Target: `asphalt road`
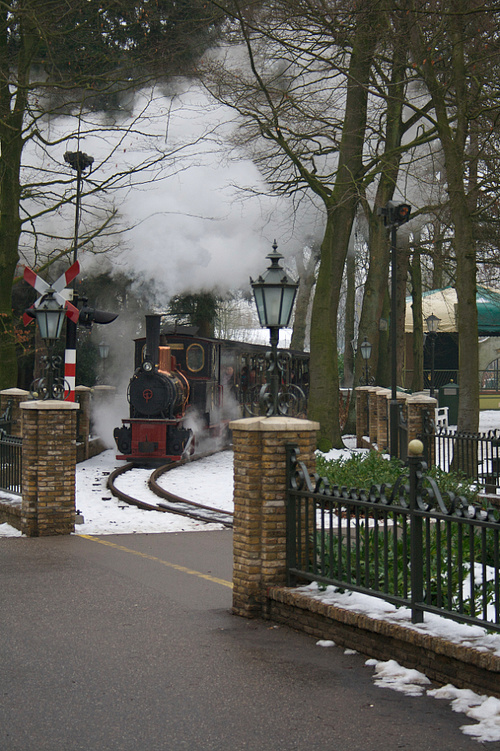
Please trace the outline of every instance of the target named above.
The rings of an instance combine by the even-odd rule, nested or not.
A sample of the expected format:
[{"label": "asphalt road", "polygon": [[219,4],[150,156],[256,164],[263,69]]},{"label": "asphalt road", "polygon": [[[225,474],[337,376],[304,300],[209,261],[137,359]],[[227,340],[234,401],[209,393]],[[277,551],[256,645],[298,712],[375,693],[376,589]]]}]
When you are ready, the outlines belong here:
[{"label": "asphalt road", "polygon": [[[479,751],[480,743],[463,735],[459,727],[472,721],[452,711],[448,702],[425,697],[411,698],[375,686],[363,655],[345,655],[342,648],[320,649],[313,638],[267,622],[242,619],[231,614],[231,531],[218,532],[94,537],[0,538],[0,751],[258,751],[450,751]],[[500,744],[488,743],[488,750],[500,749]]]}]

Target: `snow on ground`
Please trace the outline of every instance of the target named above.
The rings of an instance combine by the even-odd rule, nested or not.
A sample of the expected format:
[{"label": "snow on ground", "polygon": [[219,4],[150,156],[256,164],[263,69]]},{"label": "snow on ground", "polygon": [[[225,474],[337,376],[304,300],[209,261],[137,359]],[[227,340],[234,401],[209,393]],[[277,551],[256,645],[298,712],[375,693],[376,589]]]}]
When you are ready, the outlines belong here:
[{"label": "snow on ground", "polygon": [[[124,463],[115,459],[115,450],[109,450],[77,466],[76,481],[77,508],[84,517],[84,523],[75,528],[77,533],[94,534],[158,533],[188,531],[206,531],[224,528],[220,525],[190,520],[177,514],[142,510],[118,500],[112,496],[106,485],[107,479],[111,471]],[[226,451],[203,460],[195,461],[188,466],[172,470],[160,478],[160,484],[172,492],[190,500],[232,510],[233,483],[232,478],[232,451]],[[155,506],[159,499],[148,487],[147,482],[152,471],[146,469],[136,469],[118,477],[115,482],[118,489]],[[190,478],[186,485],[186,474]]]},{"label": "snow on ground", "polygon": [[[84,523],[76,527],[76,534],[98,535],[136,533],[158,533],[222,529],[221,525],[211,524],[191,520],[169,513],[141,510],[119,501],[111,495],[106,485],[108,474],[123,463],[115,460],[115,450],[109,450],[76,466],[76,506],[84,518]],[[428,689],[428,680],[423,674],[402,667],[392,660],[385,662],[369,660],[365,664],[375,668],[374,680],[378,686],[389,688],[414,696],[425,693],[438,699],[448,699],[454,711],[463,713],[476,723],[462,726],[462,731],[480,742],[500,741],[500,700],[448,685],[434,690]],[[323,593],[314,583],[308,587],[310,595],[324,598],[342,607],[366,613],[373,617],[395,622],[482,650],[500,654],[500,635],[491,635],[479,627],[460,624],[431,614],[426,614],[424,624],[413,625],[408,609],[395,607],[378,599],[356,593],[338,594],[331,586]],[[233,482],[233,455],[230,450],[170,471],[161,478],[160,484],[174,493],[195,501],[226,510],[232,510]],[[147,486],[148,470],[136,470],[117,479],[116,484],[123,491],[148,502],[156,503],[157,499]],[[500,428],[500,411],[481,412],[480,430]],[[346,450],[333,450],[326,457],[333,459],[357,451],[352,437],[345,437]],[[0,536],[20,536],[19,532],[6,524],[0,524]],[[325,647],[335,646],[332,641],[320,640],[317,645]]]}]

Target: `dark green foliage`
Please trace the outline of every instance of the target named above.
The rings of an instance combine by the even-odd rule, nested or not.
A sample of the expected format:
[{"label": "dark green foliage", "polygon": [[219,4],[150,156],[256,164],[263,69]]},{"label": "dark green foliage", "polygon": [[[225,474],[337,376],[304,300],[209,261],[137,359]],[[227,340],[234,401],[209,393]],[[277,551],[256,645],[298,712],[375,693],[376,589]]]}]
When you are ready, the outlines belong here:
[{"label": "dark green foliage", "polygon": [[93,387],[96,383],[100,365],[99,350],[97,346],[93,343],[87,332],[83,333],[79,332],[78,341],[77,367],[76,376],[76,381],[77,385],[83,385],[89,387]]},{"label": "dark green foliage", "polygon": [[327,460],[319,454],[316,459],[316,466],[318,474],[327,478],[331,485],[346,486],[353,488],[369,488],[372,484],[394,483],[401,473],[401,462],[395,458],[388,459],[378,452],[371,451],[352,454],[349,458],[341,457],[336,460]]},{"label": "dark green foliage", "polygon": [[74,0],[70,3],[59,0],[32,3],[23,1],[6,3],[0,13],[0,39],[4,50],[3,69],[17,70],[20,58],[31,70],[35,89],[49,97],[48,103],[39,98],[35,106],[61,113],[71,110],[70,102],[79,108],[84,101],[84,109],[122,112],[127,105],[124,95],[148,81],[165,80],[172,76],[194,73],[197,62],[209,46],[215,43],[223,15],[215,6],[202,0],[111,0],[103,4],[100,0]]},{"label": "dark green foliage", "polygon": [[[484,598],[486,603],[493,604],[495,596],[495,582],[491,579],[483,583],[482,577],[475,577],[472,600],[468,580],[471,569],[471,559],[477,564],[493,567],[495,562],[495,539],[493,533],[486,534],[483,545],[481,530],[465,527],[450,519],[450,521],[430,524],[423,539],[423,561],[429,563],[429,571],[424,562],[424,601],[429,605],[476,616],[481,613]],[[395,536],[391,518],[386,532],[382,522],[379,518],[378,527],[366,529],[365,522],[361,522],[362,528],[357,548],[352,538],[350,552],[347,546],[347,538],[344,534],[339,542],[338,535],[317,532],[315,537],[316,565],[323,576],[402,598],[409,598],[411,589],[410,579],[409,536],[404,540],[400,526]]]},{"label": "dark green foliage", "polygon": [[197,326],[199,329],[199,335],[206,337],[213,337],[215,320],[217,312],[218,301],[215,295],[209,292],[204,293],[179,295],[173,297],[170,302],[168,309],[168,314],[175,319],[176,322],[184,325]]},{"label": "dark green foliage", "polygon": [[[353,527],[349,536],[344,532],[341,536],[317,530],[312,540],[315,550],[315,572],[327,578],[390,594],[397,597],[408,598],[410,590],[410,529],[404,530],[404,516],[391,511],[374,506],[368,510],[360,509],[358,536]],[[424,599],[427,604],[469,615],[480,615],[483,602],[492,604],[495,596],[495,583],[478,576],[474,582],[472,599],[469,584],[464,585],[474,565],[494,567],[498,559],[498,538],[493,531],[479,528],[450,517],[445,520],[428,520],[424,522],[423,539]],[[330,485],[351,488],[368,489],[373,485],[394,484],[403,471],[403,465],[399,460],[386,458],[378,452],[370,452],[330,461],[319,455],[316,462],[318,474],[328,479]],[[465,477],[433,467],[425,475],[433,477],[445,501],[447,492],[465,497],[471,503],[476,500],[477,486]],[[342,509],[344,527],[349,516],[354,523],[355,515],[354,508],[346,504]],[[384,514],[387,513],[387,526],[384,528]],[[334,527],[339,523],[335,516]]]},{"label": "dark green foliage", "polygon": [[[393,484],[401,474],[403,464],[398,459],[390,458],[376,451],[356,453],[347,458],[341,457],[336,460],[327,460],[319,454],[316,459],[316,466],[318,474],[327,478],[331,485],[346,486],[350,488],[362,488],[369,489],[372,485]],[[470,501],[474,500],[477,494],[477,486],[473,481],[458,473],[452,472],[445,472],[437,467],[431,467],[426,474],[434,478],[442,493],[451,492],[465,497]]]},{"label": "dark green foliage", "polygon": [[36,60],[54,81],[65,80],[103,82],[119,70],[121,81],[125,70],[133,78],[141,68],[163,74],[185,72],[214,40],[222,15],[212,5],[200,0],[113,0],[103,3],[99,0],[74,0],[71,4],[58,0],[47,0],[34,6],[11,3],[9,45],[12,52],[17,54],[20,41],[27,27],[33,26],[41,36]]}]

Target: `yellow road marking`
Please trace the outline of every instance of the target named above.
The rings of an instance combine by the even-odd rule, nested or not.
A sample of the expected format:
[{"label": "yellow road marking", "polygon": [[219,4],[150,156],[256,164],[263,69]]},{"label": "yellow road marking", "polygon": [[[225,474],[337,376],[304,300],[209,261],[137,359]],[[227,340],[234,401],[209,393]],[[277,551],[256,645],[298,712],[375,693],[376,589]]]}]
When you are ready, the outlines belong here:
[{"label": "yellow road marking", "polygon": [[176,570],[180,572],[195,576],[226,587],[232,588],[232,582],[215,577],[209,574],[205,574],[171,562],[165,561],[157,557],[119,545],[118,544],[89,535],[79,533],[79,537],[93,541],[106,546],[150,560],[154,561],[168,567]]}]

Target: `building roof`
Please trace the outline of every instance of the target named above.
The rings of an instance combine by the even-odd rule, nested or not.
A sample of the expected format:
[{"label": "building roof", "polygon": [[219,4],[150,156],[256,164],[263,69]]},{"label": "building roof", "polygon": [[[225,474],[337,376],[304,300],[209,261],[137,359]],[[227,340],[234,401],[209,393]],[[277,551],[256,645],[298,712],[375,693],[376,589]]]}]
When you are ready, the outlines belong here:
[{"label": "building roof", "polygon": [[[438,332],[457,332],[456,316],[457,296],[456,290],[452,287],[447,287],[442,289],[429,291],[422,295],[422,303],[424,326],[424,331],[426,331],[425,319],[432,313],[440,319]],[[478,286],[476,300],[478,315],[478,335],[500,335],[500,293],[490,288]],[[407,296],[406,302],[405,332],[409,333],[413,332],[412,307],[412,298]]]}]

